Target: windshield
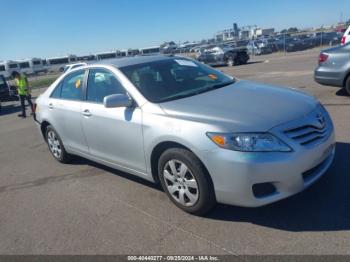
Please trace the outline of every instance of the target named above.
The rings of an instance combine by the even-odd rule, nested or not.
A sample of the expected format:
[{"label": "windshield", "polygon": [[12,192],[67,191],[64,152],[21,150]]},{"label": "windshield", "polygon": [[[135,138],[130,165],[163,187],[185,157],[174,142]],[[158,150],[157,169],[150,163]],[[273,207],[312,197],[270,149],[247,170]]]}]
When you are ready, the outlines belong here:
[{"label": "windshield", "polygon": [[191,96],[202,93],[234,83],[234,80],[222,73],[202,64],[183,58],[173,58],[165,60],[128,66],[120,68],[120,69],[144,96],[148,100],[155,103],[159,103],[178,99]]}]

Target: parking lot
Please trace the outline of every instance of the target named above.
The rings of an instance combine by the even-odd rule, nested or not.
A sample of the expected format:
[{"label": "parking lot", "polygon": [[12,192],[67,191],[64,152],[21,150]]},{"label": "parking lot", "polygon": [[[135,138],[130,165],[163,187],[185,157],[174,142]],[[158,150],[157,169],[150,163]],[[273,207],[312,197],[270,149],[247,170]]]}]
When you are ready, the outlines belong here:
[{"label": "parking lot", "polygon": [[337,151],[334,163],[325,176],[311,188],[293,197],[268,206],[253,209],[219,205],[205,217],[198,217],[187,214],[174,206],[163,192],[156,186],[127,174],[79,158],[69,165],[57,163],[50,154],[32,119],[18,119],[19,103],[6,103],[0,116],[0,254],[231,254],[235,255],[252,254],[350,254],[350,170],[349,166],[350,146],[350,98],[337,88],[320,86],[313,81],[313,71],[317,63],[319,50],[315,49],[286,55],[276,54],[254,57],[248,65],[217,68],[239,78],[272,84],[295,87],[317,96],[330,112],[335,125],[337,140]]}]

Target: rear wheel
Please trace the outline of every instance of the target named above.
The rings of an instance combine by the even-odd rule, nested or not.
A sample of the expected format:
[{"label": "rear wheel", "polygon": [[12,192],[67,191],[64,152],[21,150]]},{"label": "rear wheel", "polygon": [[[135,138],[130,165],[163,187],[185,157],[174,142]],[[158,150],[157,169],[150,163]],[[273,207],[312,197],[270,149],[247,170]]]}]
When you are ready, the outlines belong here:
[{"label": "rear wheel", "polygon": [[350,74],[347,78],[346,83],[345,81],[345,86],[344,87],[348,95],[350,96]]},{"label": "rear wheel", "polygon": [[46,141],[48,145],[50,151],[53,157],[58,161],[62,163],[68,163],[71,159],[71,155],[67,153],[59,136],[55,129],[51,126],[49,124],[46,129]]},{"label": "rear wheel", "polygon": [[159,176],[163,189],[174,204],[183,210],[189,213],[200,215],[207,213],[216,203],[213,187],[210,179],[203,165],[197,157],[191,152],[185,149],[179,148],[172,148],[165,151],[160,157],[158,165],[158,170]]}]

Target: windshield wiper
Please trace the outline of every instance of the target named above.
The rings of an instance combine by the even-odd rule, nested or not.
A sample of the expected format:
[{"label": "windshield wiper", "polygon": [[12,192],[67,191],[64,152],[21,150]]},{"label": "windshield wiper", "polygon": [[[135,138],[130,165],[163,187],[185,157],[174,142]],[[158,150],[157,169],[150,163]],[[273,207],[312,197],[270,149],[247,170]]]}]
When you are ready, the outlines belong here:
[{"label": "windshield wiper", "polygon": [[181,94],[172,96],[164,99],[158,102],[161,103],[170,101],[184,98],[196,95],[210,91],[221,88],[225,86],[231,85],[232,84],[236,82],[234,81],[231,81],[227,82],[214,85],[204,89],[198,90],[197,91],[185,94]]},{"label": "windshield wiper", "polygon": [[229,81],[231,82],[220,83],[222,84],[217,84],[201,90],[199,90],[193,94],[199,94],[203,93],[217,89],[230,85],[236,82],[234,81]]}]

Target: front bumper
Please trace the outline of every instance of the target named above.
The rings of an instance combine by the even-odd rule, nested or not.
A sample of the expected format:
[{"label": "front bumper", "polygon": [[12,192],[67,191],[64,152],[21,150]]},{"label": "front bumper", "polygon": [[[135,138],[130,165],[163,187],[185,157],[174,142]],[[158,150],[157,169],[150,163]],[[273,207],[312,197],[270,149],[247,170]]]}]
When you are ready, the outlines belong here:
[{"label": "front bumper", "polygon": [[[212,178],[217,201],[224,204],[251,207],[256,207],[266,205],[293,195],[304,190],[318,180],[327,170],[333,161],[335,154],[335,138],[333,124],[328,117],[327,122],[328,127],[327,136],[313,145],[304,146],[295,141],[289,141],[293,149],[293,152],[241,152],[222,149],[219,148],[205,153],[202,160],[209,172]],[[276,190],[263,196],[257,196],[252,188],[261,185],[270,185]],[[269,130],[274,134],[281,137],[276,130]]]}]

